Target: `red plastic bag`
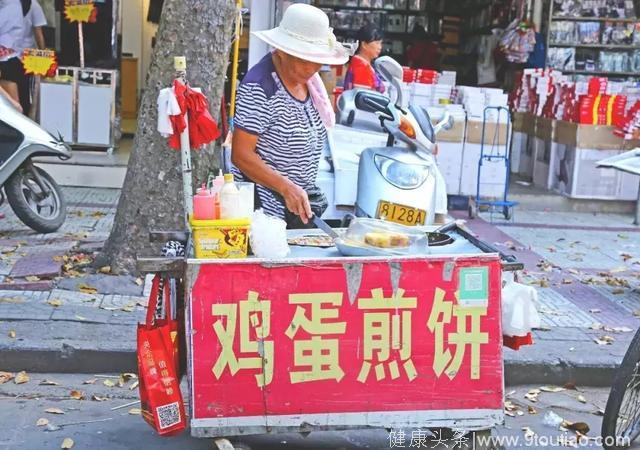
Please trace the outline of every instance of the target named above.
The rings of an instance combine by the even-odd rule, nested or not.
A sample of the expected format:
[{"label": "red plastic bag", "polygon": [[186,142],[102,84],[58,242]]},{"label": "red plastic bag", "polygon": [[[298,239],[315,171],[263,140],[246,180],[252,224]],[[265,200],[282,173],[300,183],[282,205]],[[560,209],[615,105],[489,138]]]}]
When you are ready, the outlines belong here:
[{"label": "red plastic bag", "polygon": [[178,434],[186,428],[186,418],[184,404],[180,387],[177,367],[178,355],[178,326],[177,321],[172,319],[168,291],[159,275],[155,276],[153,283],[148,308],[146,324],[138,324],[137,335],[137,352],[139,379],[139,386],[142,414],[144,420],[152,426],[161,436],[170,436]]}]

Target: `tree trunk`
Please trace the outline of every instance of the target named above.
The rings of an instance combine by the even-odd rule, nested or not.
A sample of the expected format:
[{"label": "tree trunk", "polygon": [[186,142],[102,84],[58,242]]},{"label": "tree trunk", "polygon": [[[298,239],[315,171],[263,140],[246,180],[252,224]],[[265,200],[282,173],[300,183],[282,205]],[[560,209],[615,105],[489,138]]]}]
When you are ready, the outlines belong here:
[{"label": "tree trunk", "polygon": [[[157,99],[160,89],[170,86],[175,76],[173,65],[173,56],[187,56],[187,79],[192,86],[201,87],[208,98],[212,115],[219,116],[220,104],[233,34],[236,11],[235,0],[165,0],[151,64],[148,73],[138,119],[138,125],[113,228],[101,254],[97,259],[97,265],[110,265],[114,271],[135,271],[135,255],[150,250],[148,230],[179,230],[184,228],[184,215],[180,152],[169,148],[167,141],[157,131]],[[205,180],[209,172],[219,167],[214,143],[198,151],[192,151],[193,185],[197,186]]]}]

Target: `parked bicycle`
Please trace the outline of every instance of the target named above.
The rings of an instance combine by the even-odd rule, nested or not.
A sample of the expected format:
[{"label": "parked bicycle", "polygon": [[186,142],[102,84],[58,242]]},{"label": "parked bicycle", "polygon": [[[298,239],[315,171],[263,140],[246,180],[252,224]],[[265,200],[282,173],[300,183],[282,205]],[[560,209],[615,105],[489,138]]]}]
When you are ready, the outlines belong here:
[{"label": "parked bicycle", "polygon": [[602,426],[603,447],[608,450],[616,450],[628,448],[640,435],[640,328],[636,333],[623,359],[622,363],[615,376],[606,406]]}]

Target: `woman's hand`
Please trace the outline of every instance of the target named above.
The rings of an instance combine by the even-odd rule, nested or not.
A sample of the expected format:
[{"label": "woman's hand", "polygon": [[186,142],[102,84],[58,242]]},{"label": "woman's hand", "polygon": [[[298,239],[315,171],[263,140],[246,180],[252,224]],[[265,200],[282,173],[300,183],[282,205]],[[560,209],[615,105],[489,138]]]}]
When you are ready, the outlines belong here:
[{"label": "woman's hand", "polygon": [[292,182],[287,180],[286,186],[280,193],[284,199],[287,209],[293,213],[299,216],[304,224],[307,224],[313,215],[306,191],[301,188]]}]

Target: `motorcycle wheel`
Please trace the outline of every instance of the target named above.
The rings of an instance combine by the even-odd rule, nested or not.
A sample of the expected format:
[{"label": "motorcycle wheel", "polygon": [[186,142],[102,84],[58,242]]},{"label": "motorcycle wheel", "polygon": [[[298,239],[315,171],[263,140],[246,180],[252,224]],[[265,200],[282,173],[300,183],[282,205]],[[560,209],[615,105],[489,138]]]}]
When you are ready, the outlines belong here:
[{"label": "motorcycle wheel", "polygon": [[[4,186],[7,199],[12,209],[21,221],[34,230],[41,233],[50,233],[60,229],[66,218],[66,202],[58,185],[47,172],[28,163],[23,165],[13,174],[9,177]],[[44,193],[36,181],[32,169],[37,171],[48,191]]]}]

